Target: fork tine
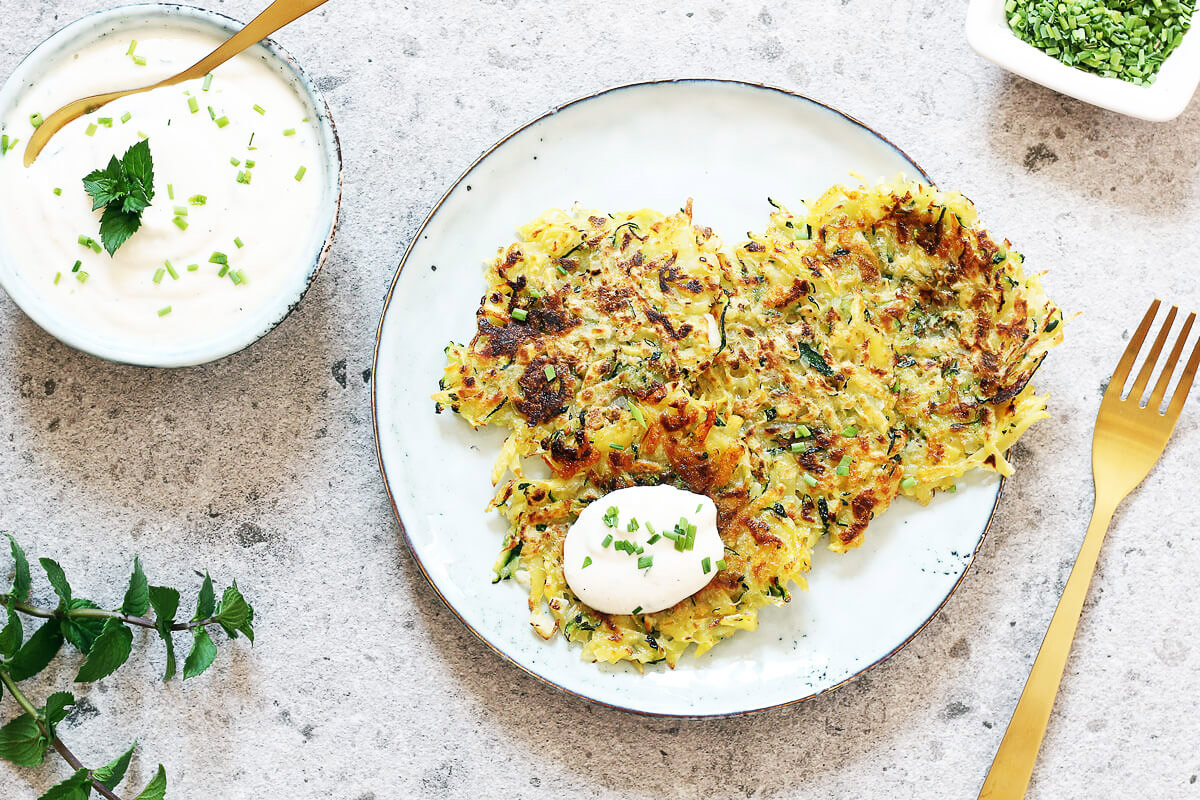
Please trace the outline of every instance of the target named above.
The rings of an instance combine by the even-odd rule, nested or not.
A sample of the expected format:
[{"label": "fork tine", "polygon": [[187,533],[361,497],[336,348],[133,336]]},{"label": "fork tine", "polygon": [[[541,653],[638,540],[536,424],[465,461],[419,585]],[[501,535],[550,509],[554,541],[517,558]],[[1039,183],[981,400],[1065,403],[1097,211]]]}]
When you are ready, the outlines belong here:
[{"label": "fork tine", "polygon": [[1167,411],[1166,415],[1173,423],[1178,417],[1190,391],[1197,369],[1200,365],[1200,340],[1194,347],[1185,369],[1181,376]]},{"label": "fork tine", "polygon": [[1187,317],[1177,340],[1148,401],[1147,407],[1157,410],[1160,406],[1171,378],[1179,362],[1185,344],[1197,315],[1193,312]]},{"label": "fork tine", "polygon": [[1128,395],[1129,400],[1139,403],[1155,367],[1162,350],[1171,331],[1178,310],[1176,306],[1172,306],[1165,319],[1160,333],[1156,338],[1148,355]]},{"label": "fork tine", "polygon": [[1136,357],[1160,306],[1160,301],[1155,299],[1133,335],[1120,360],[1113,374],[1105,394],[1120,399],[1124,386]]}]

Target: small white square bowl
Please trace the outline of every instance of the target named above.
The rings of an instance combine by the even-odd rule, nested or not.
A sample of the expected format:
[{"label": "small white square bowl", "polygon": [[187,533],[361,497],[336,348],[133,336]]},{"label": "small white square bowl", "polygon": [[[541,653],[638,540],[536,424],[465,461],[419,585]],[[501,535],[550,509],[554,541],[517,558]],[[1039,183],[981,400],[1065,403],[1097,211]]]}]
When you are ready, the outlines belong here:
[{"label": "small white square bowl", "polygon": [[967,15],[966,31],[969,44],[982,57],[1009,71],[1059,92],[1100,107],[1126,115],[1152,121],[1168,121],[1180,115],[1187,106],[1200,83],[1200,35],[1197,31],[1200,11],[1193,17],[1192,24],[1180,45],[1164,62],[1153,85],[1143,87],[1115,78],[1107,78],[1066,65],[1018,38],[1008,25],[1004,0],[971,0]]}]

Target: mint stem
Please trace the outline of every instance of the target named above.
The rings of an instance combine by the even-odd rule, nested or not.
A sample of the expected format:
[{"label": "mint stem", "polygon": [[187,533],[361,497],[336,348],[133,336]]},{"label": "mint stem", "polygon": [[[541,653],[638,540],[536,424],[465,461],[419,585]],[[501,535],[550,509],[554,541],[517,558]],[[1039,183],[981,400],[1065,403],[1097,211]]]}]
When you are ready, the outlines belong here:
[{"label": "mint stem", "polygon": [[[128,615],[118,612],[101,609],[82,608],[68,609],[59,608],[53,609],[42,608],[23,602],[12,602],[11,607],[15,610],[30,616],[47,619],[54,618],[82,618],[117,619],[125,623],[149,629],[156,629],[156,622],[148,618]],[[204,620],[172,623],[170,630],[178,632],[206,626],[216,623],[215,616]],[[10,605],[10,595],[0,593],[0,606]]]},{"label": "mint stem", "polygon": [[[62,741],[53,735],[36,709],[24,694],[6,670],[0,668],[0,680],[14,699],[36,723],[39,729],[46,738],[51,741],[54,748],[65,761],[76,771],[85,768],[79,760]],[[94,778],[90,778],[93,788],[102,796],[111,800],[123,800]]]}]

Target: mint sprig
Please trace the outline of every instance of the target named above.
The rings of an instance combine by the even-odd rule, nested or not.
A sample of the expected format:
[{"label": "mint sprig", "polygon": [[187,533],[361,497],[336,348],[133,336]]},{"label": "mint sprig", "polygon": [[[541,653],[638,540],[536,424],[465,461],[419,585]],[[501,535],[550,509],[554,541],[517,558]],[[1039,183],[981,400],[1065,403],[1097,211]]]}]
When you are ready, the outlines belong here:
[{"label": "mint sprig", "polygon": [[[42,672],[68,642],[85,656],[74,681],[90,683],[113,674],[131,656],[134,626],[156,631],[167,647],[166,681],[176,673],[174,633],[189,633],[193,641],[182,670],[185,681],[206,672],[218,652],[208,629],[217,626],[233,639],[240,633],[253,641],[253,610],[233,582],[218,600],[212,578],[205,572],[191,621],[178,622],[180,592],[173,588],[150,585],[137,558],[119,609],[110,611],[75,595],[60,564],[48,558],[39,560],[59,604],[51,609],[30,604],[32,582],[28,559],[13,537],[8,536],[14,566],[12,590],[0,594],[0,698],[7,694],[24,712],[0,727],[0,757],[22,766],[40,766],[51,748],[58,752],[75,772],[43,794],[39,800],[87,800],[94,793],[109,800],[122,800],[115,792],[129,766],[136,743],[112,762],[96,769],[85,768],[58,736],[57,728],[77,701],[70,692],[55,692],[38,708],[17,684]],[[166,771],[160,764],[154,778],[133,800],[163,800],[166,789]],[[46,620],[26,639],[19,615]]]},{"label": "mint sprig", "polygon": [[103,246],[111,256],[141,227],[142,213],[151,203],[154,197],[153,159],[147,138],[130,147],[120,159],[113,155],[106,168],[94,170],[83,179],[84,189],[93,200],[93,211],[103,209],[100,220],[100,235]]}]

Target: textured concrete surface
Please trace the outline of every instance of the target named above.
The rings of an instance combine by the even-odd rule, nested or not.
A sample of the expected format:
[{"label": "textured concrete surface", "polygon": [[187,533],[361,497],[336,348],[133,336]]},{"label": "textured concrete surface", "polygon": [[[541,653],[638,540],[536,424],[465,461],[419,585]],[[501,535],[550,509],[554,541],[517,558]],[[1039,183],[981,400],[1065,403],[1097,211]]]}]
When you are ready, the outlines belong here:
[{"label": "textured concrete surface", "polygon": [[[278,36],[323,88],[339,125],[347,167],[343,224],[327,267],[298,311],[256,347],[211,366],[157,373],[103,363],[57,344],[0,295],[0,529],[16,532],[33,555],[59,557],[81,593],[115,604],[132,555],[141,553],[152,581],[188,585],[194,568],[237,579],[260,613],[255,649],[224,646],[210,674],[186,684],[157,682],[164,653],[147,637],[123,671],[86,690],[87,703],[62,732],[87,763],[98,765],[136,737],[143,745],[133,771],[144,781],[160,759],[168,766],[175,798],[629,798],[974,798],[1023,683],[1087,522],[1091,497],[1087,443],[1100,393],[1130,329],[1155,293],[1199,308],[1200,102],[1171,124],[1142,123],[1097,110],[1006,74],[975,57],[962,36],[963,5],[932,0],[811,2],[408,3],[337,0]],[[1017,243],[1062,307],[1083,313],[1038,377],[1056,418],[1033,429],[1014,457],[1019,468],[977,563],[943,613],[906,650],[861,680],[800,707],[723,721],[657,721],[592,707],[539,684],[488,653],[431,594],[399,537],[377,474],[371,436],[368,371],[377,316],[392,272],[421,219],[450,181],[497,137],[553,104],[610,84],[684,75],[715,75],[767,82],[810,94],[879,127],[943,184],[972,196],[993,229]],[[1030,794],[1039,800],[1110,797],[1200,798],[1200,646],[1197,642],[1200,496],[1191,488],[1200,442],[1200,399],[1195,399],[1159,468],[1119,512],[1105,549]],[[31,45],[102,0],[4,3],[0,75],[6,75]],[[30,799],[69,772],[60,760],[34,770],[0,765],[0,797]],[[262,2],[200,0],[201,4],[247,19]],[[70,661],[29,689],[38,696],[71,682]]]}]

